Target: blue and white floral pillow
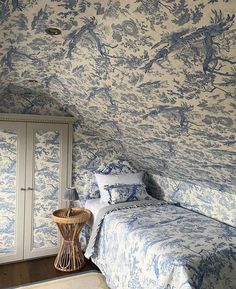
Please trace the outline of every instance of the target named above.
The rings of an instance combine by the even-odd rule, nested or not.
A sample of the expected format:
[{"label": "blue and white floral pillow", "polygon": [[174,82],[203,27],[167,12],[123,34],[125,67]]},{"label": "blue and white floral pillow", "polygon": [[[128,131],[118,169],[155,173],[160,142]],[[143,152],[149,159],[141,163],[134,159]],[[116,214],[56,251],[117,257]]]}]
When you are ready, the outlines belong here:
[{"label": "blue and white floral pillow", "polygon": [[108,192],[109,196],[109,200],[108,203],[111,204],[133,201],[149,200],[152,198],[147,194],[146,189],[144,184],[116,184],[114,185],[108,185],[104,186],[104,189]]},{"label": "blue and white floral pillow", "polygon": [[[123,160],[115,160],[112,162],[107,164],[103,164],[99,167],[96,169],[96,173],[107,175],[125,174],[130,173],[135,173],[138,171],[132,167],[127,161]],[[90,188],[88,189],[89,193],[89,198],[98,198],[100,197],[100,193],[97,181],[95,177],[95,173],[93,172],[86,178],[86,182],[89,182]]]}]

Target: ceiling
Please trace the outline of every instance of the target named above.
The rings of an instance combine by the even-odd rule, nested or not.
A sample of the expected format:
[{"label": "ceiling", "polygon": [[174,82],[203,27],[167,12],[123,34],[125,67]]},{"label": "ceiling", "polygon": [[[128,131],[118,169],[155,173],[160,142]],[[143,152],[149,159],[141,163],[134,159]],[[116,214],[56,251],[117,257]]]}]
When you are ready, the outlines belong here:
[{"label": "ceiling", "polygon": [[[122,154],[139,167],[154,173],[160,173],[178,179],[185,179],[235,193],[236,149],[236,20],[233,15],[236,11],[236,4],[234,0],[152,0],[116,1],[56,0],[52,1],[20,0],[0,1],[0,84],[0,111],[10,112],[14,104],[23,107],[22,113],[72,114],[76,117],[83,132],[87,134],[98,136],[106,143],[112,142],[122,149]],[[61,35],[48,35],[44,30],[51,27],[60,29]],[[13,100],[8,103],[5,98]]]}]

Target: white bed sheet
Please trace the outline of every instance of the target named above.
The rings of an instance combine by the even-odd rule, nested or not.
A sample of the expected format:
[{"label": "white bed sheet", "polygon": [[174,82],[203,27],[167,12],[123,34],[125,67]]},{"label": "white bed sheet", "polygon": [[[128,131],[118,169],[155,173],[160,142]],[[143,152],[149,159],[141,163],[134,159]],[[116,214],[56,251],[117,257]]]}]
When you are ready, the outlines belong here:
[{"label": "white bed sheet", "polygon": [[85,208],[91,211],[93,216],[93,217],[89,223],[89,225],[91,225],[92,226],[96,219],[98,213],[100,209],[106,206],[109,206],[107,205],[109,204],[100,202],[100,198],[96,199],[93,199],[87,200],[85,204]]}]

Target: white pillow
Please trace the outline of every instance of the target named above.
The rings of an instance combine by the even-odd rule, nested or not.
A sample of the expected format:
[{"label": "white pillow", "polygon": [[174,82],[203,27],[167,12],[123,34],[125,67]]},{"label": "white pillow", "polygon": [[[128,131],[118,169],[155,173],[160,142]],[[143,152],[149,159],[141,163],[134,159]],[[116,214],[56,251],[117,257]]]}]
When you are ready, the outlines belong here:
[{"label": "white pillow", "polygon": [[143,184],[143,172],[139,172],[141,173],[120,174],[115,175],[111,175],[95,174],[95,175],[98,185],[100,192],[100,201],[103,202],[108,203],[109,199],[109,195],[108,191],[103,188],[108,185],[108,186],[118,184]]}]

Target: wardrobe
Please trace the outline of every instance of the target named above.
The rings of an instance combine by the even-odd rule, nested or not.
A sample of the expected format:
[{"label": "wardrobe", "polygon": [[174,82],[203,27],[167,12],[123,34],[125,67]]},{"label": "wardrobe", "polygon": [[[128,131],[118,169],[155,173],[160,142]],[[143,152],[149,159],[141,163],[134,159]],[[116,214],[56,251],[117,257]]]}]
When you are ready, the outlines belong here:
[{"label": "wardrobe", "polygon": [[74,117],[65,117],[7,114],[0,114],[0,263],[9,262],[43,256],[56,254],[58,250],[60,241],[58,231],[51,217],[53,211],[64,206],[62,197],[66,187],[71,185],[72,157],[72,125],[74,121]]}]

